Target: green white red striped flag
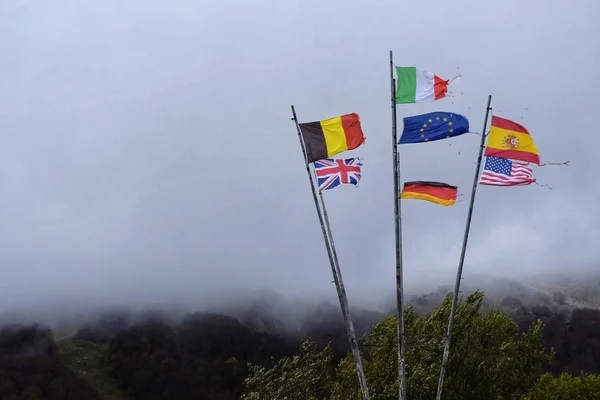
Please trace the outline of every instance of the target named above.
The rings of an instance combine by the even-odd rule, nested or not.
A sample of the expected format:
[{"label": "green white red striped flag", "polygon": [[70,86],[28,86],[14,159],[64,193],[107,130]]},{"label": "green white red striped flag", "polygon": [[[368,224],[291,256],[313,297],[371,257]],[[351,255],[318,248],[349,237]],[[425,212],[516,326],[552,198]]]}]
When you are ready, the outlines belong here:
[{"label": "green white red striped flag", "polygon": [[396,67],[397,77],[396,104],[423,103],[432,102],[444,98],[446,94],[449,81],[441,78],[431,72],[413,67]]}]

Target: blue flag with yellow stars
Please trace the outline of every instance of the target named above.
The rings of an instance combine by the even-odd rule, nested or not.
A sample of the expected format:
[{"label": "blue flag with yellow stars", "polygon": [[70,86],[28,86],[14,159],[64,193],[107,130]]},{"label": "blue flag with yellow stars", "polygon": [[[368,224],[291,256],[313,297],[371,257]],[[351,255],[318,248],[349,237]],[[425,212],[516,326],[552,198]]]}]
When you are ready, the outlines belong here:
[{"label": "blue flag with yellow stars", "polygon": [[444,112],[433,112],[431,113],[404,118],[404,129],[398,144],[420,143],[439,140],[453,137],[461,135],[469,131],[469,122],[465,116],[456,113]]}]

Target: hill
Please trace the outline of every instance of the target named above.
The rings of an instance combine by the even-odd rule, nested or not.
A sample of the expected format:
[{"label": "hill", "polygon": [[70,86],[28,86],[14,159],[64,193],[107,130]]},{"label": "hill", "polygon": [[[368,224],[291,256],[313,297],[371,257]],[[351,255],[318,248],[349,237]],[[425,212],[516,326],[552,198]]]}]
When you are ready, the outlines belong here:
[{"label": "hill", "polygon": [[[165,398],[190,399],[203,398],[221,400],[238,399],[243,391],[249,363],[269,368],[280,359],[297,354],[300,344],[308,338],[322,349],[330,343],[333,355],[332,366],[337,364],[349,351],[345,328],[338,305],[332,302],[306,303],[300,304],[268,290],[245,298],[240,302],[207,307],[207,311],[176,314],[155,309],[136,312],[123,309],[101,311],[78,323],[62,324],[53,332],[47,327],[36,324],[5,325],[0,333],[0,399],[63,399],[80,398],[116,400]],[[600,312],[596,306],[599,281],[591,280],[548,282],[531,285],[511,280],[486,278],[464,288],[463,295],[467,295],[477,288],[486,288],[482,309],[499,310],[509,315],[522,333],[540,318],[544,324],[542,343],[547,352],[554,348],[555,358],[544,370],[555,374],[565,371],[577,376],[583,372],[600,373]],[[386,311],[352,308],[352,315],[360,342],[376,323],[386,316],[396,313],[393,306]],[[451,286],[443,286],[433,292],[409,298],[417,315],[428,315],[451,290]]]}]

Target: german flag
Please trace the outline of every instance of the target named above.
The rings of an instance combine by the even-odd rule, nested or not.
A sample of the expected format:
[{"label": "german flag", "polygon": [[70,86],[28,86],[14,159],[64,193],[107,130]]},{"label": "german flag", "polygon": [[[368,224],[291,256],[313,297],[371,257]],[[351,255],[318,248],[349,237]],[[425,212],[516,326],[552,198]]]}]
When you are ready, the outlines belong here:
[{"label": "german flag", "polygon": [[365,142],[365,138],[361,127],[359,115],[355,113],[352,113],[320,121],[299,124],[305,145],[307,154],[307,162],[312,162],[328,158],[344,151],[355,149]]},{"label": "german flag", "polygon": [[424,181],[415,181],[411,182],[406,182],[400,195],[400,198],[405,199],[419,199],[428,201],[445,206],[450,206],[455,203],[457,196],[457,187],[445,183]]}]

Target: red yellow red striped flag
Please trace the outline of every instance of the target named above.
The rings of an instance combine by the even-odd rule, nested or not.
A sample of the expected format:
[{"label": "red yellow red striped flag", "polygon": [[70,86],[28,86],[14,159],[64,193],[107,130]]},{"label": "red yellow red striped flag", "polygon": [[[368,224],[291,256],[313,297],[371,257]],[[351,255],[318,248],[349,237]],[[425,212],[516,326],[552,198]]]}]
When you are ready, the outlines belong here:
[{"label": "red yellow red striped flag", "polygon": [[538,151],[532,138],[527,129],[521,125],[513,121],[499,117],[493,116],[489,135],[485,152],[485,156],[510,159],[524,161],[540,165],[540,159]]}]

